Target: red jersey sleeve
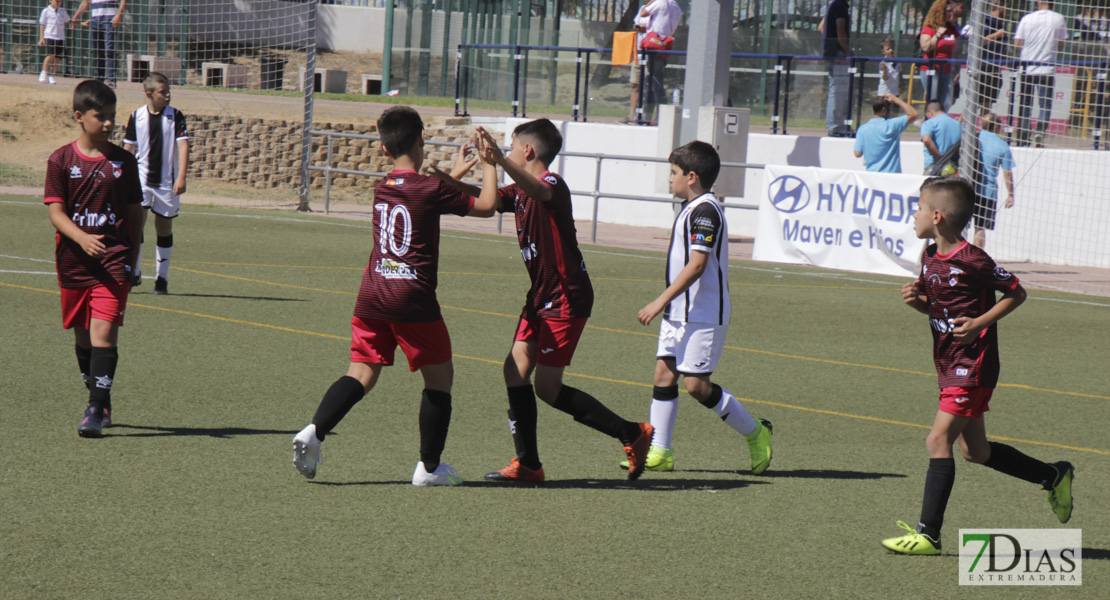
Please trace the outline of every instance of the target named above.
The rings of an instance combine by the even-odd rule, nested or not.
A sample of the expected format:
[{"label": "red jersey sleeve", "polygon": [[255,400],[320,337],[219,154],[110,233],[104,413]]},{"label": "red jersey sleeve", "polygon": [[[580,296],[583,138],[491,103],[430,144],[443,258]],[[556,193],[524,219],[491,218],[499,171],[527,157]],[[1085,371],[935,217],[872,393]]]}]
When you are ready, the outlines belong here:
[{"label": "red jersey sleeve", "polygon": [[502,213],[509,212],[515,212],[515,201],[520,189],[518,185],[514,184],[498,189],[499,206],[497,210]]},{"label": "red jersey sleeve", "polygon": [[59,155],[56,151],[48,160],[44,189],[44,204],[64,202],[68,199],[68,185],[67,174],[63,166]]},{"label": "red jersey sleeve", "polygon": [[464,216],[473,208],[474,198],[444,182],[439,181],[439,188],[438,192],[439,204],[439,209],[441,214],[454,214],[460,216]]},{"label": "red jersey sleeve", "polygon": [[984,259],[981,265],[981,269],[977,275],[984,287],[1005,293],[1012,291],[1017,288],[1020,282],[1016,276],[1010,273],[1004,268],[996,264],[994,260],[984,253]]}]

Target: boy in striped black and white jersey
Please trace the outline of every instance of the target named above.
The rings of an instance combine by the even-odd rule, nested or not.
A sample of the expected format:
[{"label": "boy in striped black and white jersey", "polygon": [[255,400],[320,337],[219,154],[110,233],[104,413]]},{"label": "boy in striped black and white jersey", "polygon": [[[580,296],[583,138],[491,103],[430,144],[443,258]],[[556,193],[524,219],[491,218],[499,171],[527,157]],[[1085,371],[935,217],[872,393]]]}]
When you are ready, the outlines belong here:
[{"label": "boy in striped black and white jersey", "polygon": [[[185,193],[189,150],[189,139],[185,116],[180,111],[169,105],[170,97],[169,79],[161,73],[152,72],[144,80],[143,84],[148,103],[132,112],[129,119],[124,140],[124,148],[134,153],[138,161],[143,194],[143,207],[155,213],[155,228],[157,236],[155,294],[168,294],[167,276],[173,248],[172,221],[179,214],[180,194]],[[141,264],[142,243],[140,245],[133,271],[133,287],[141,284]],[[145,228],[146,212],[139,226]]]},{"label": "boy in striped black and white jersey", "polygon": [[771,422],[751,416],[731,392],[710,381],[710,376],[719,362],[728,330],[731,302],[728,289],[728,231],[723,209],[710,191],[720,170],[719,156],[712,146],[704,142],[694,141],[674,150],[669,157],[671,192],[684,202],[674,222],[666,270],[666,290],[639,312],[636,318],[646,326],[659,314],[663,314],[659,336],[650,419],[654,432],[645,470],[673,471],[672,435],[677,413],[678,375],[683,375],[687,391],[702,404],[711,409],[727,424],[746,438],[749,446],[752,474],[765,472],[771,460]]}]

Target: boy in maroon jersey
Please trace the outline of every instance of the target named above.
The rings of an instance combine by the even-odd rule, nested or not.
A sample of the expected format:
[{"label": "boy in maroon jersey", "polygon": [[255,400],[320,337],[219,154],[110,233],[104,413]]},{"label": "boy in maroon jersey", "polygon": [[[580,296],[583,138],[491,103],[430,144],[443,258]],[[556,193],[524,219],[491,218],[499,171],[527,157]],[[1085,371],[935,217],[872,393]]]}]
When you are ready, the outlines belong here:
[{"label": "boy in maroon jersey", "polygon": [[[936,240],[923,251],[921,276],[903,286],[902,293],[905,303],[928,316],[933,335],[934,361],[939,376],[940,405],[926,443],[930,457],[920,521],[916,529],[898,521],[907,534],[882,541],[883,546],[899,554],[939,555],[942,521],[956,475],[951,445],[958,441],[964,458],[1048,489],[1048,501],[1060,523],[1067,523],[1072,513],[1071,485],[1075,468],[1067,461],[1048,464],[1028,456],[1009,445],[988,441],[983,418],[1000,374],[996,322],[1020,306],[1027,296],[1019,280],[994,262],[983,250],[967,243],[961,235],[973,212],[975,193],[972,184],[959,176],[931,178],[922,185],[919,206],[914,216],[914,228],[918,238]],[[995,291],[1004,293],[996,303]]]},{"label": "boy in maroon jersey", "polygon": [[[311,423],[293,438],[293,462],[298,472],[310,479],[316,475],[322,441],[356,403],[373,388],[384,366],[392,365],[398,344],[409,361],[410,372],[420,371],[425,382],[419,412],[420,458],[412,478],[413,486],[458,485],[463,481],[450,465],[440,462],[450,424],[453,372],[451,344],[436,295],[438,269],[440,218],[442,214],[493,216],[493,202],[480,202],[434,178],[418,174],[425,157],[422,119],[414,109],[404,106],[387,108],[377,121],[382,151],[393,160],[394,169],[375,186],[373,249],[362,279],[352,318],[351,362],[347,374],[332,384],[321,401]],[[478,160],[464,161],[461,152],[454,174],[461,176]]]},{"label": "boy in maroon jersey", "polygon": [[[478,150],[484,164],[481,200],[494,202],[498,212],[514,211],[521,253],[532,282],[510,351],[503,366],[509,401],[509,420],[517,455],[506,467],[486,475],[486,480],[538,483],[545,477],[539,457],[536,436],[537,420],[536,395],[555,408],[571,415],[575,420],[620,440],[629,459],[629,479],[635,480],[641,475],[652,436],[651,424],[632,422],[619,417],[595,398],[562,382],[563,370],[568,366],[593,305],[593,289],[577,244],[570,191],[563,179],[548,168],[562,147],[562,135],[547,118],[523,123],[514,130],[511,153],[505,157],[489,133],[479,128]],[[515,183],[498,191],[495,166],[500,165]],[[535,370],[535,387],[528,381]]]},{"label": "boy in maroon jersey", "polygon": [[79,84],[74,90],[73,111],[81,132],[77,140],[56,150],[48,160],[44,198],[52,225],[56,228],[56,262],[61,298],[64,328],[74,330],[78,365],[89,392],[88,405],[77,432],[81,437],[100,437],[104,426],[110,424],[111,394],[118,358],[118,329],[123,323],[130,283],[130,277],[141,230],[133,225],[142,218],[141,193],[135,157],[109,141],[115,122],[116,94],[102,82],[88,80]]}]

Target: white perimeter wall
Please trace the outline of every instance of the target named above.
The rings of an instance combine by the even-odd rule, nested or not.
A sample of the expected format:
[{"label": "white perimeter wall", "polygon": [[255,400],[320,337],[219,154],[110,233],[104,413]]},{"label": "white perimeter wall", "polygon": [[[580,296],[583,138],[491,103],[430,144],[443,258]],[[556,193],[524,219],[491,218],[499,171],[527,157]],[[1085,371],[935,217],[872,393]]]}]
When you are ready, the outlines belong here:
[{"label": "white perimeter wall", "polygon": [[[1110,268],[1110,235],[1105,180],[1095,174],[1110,173],[1110,152],[1014,148],[1016,195],[1015,208],[998,210],[996,229],[988,234],[988,250],[998,260]],[[854,158],[853,139],[761,134],[749,134],[747,159],[749,163],[806,166],[865,171],[862,159]],[[564,135],[564,151],[614,155],[666,157],[669,151],[659,140],[658,128],[565,121],[556,123]],[[602,162],[600,191],[665,199],[669,197],[665,187],[665,164],[641,161],[607,160]],[[599,222],[668,228],[673,220],[673,209],[670,205],[624,200],[601,199],[598,209]],[[560,156],[552,168],[566,179],[572,191],[592,191],[598,173],[595,159]],[[757,211],[752,209],[732,208],[725,209],[731,236],[755,237]],[[757,207],[763,178],[761,169],[748,169],[743,198],[725,198],[726,202]],[[922,173],[924,146],[918,141],[904,141],[901,145],[901,159],[904,173]],[[578,194],[573,198],[576,219],[592,219],[593,197]],[[506,145],[513,128],[528,119],[506,119]],[[1088,174],[1082,177],[1061,174],[1078,171]]]}]

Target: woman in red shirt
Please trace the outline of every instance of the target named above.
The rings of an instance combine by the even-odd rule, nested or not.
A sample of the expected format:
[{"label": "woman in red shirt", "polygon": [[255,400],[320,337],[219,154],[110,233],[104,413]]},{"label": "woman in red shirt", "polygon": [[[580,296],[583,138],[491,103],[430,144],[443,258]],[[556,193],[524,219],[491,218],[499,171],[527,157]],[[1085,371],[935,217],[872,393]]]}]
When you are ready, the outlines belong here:
[{"label": "woman in red shirt", "polygon": [[[919,37],[919,42],[925,58],[946,59],[954,58],[958,50],[959,38],[959,30],[956,21],[956,7],[958,3],[950,0],[937,0],[930,9]],[[922,65],[920,79],[925,91],[926,100],[939,100],[947,112],[953,101],[952,95],[954,74],[957,70],[953,65],[945,63],[933,65]]]}]

